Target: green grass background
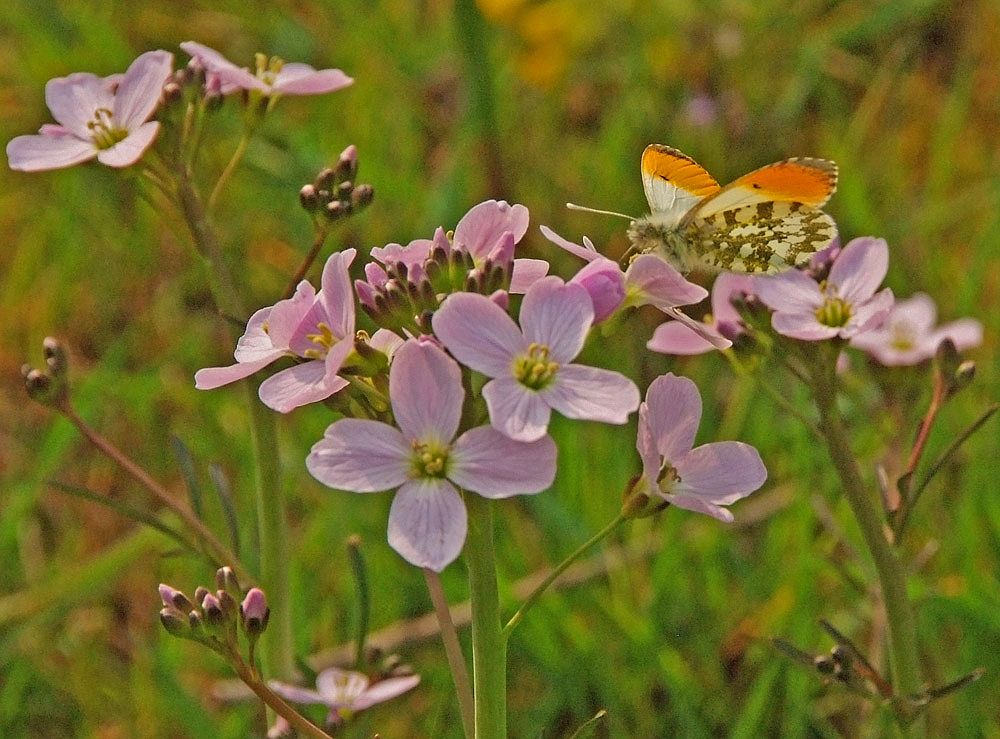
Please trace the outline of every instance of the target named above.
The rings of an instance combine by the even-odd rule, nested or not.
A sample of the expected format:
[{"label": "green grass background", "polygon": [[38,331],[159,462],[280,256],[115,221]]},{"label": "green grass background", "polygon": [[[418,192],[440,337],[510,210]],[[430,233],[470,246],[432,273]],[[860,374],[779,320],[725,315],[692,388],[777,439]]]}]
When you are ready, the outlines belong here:
[{"label": "green grass background", "polygon": [[[1000,393],[995,359],[1000,321],[1000,9],[992,0],[875,2],[482,0],[485,50],[470,67],[462,51],[470,36],[448,1],[127,2],[111,0],[13,0],[0,6],[0,140],[33,131],[49,118],[42,95],[46,79],[76,71],[117,72],[144,49],[166,48],[194,38],[246,63],[257,50],[347,71],[357,83],[333,96],[282,101],[223,198],[217,219],[251,306],[271,304],[310,244],[310,226],[297,204],[297,189],[350,142],[360,147],[361,180],[375,185],[376,202],[334,234],[334,244],[364,248],[430,235],[488,196],[527,204],[533,216],[523,255],[550,258],[564,276],[577,266],[539,237],[543,222],[571,238],[586,234],[611,255],[625,249],[621,222],[564,210],[566,200],[638,214],[645,208],[637,161],[647,142],[671,143],[694,156],[723,182],[784,156],[823,156],[839,162],[842,183],[829,208],[845,236],[884,235],[892,252],[888,283],[899,296],[929,291],[945,319],[974,314],[986,325],[975,384],[946,408],[930,443],[931,458]],[[191,449],[206,487],[209,464],[219,464],[233,483],[245,556],[253,561],[250,445],[240,389],[196,392],[191,377],[202,366],[225,363],[233,349],[212,311],[204,275],[183,230],[139,199],[129,178],[95,165],[33,176],[0,169],[0,671],[0,736],[245,736],[261,727],[256,705],[222,706],[210,690],[228,671],[214,656],[167,636],[158,625],[155,585],[164,579],[190,592],[212,572],[126,519],[52,490],[45,481],[58,478],[135,503],[144,495],[50,412],[27,401],[18,383],[21,362],[40,363],[40,340],[51,333],[71,346],[74,395],[81,414],[178,493],[185,488],[169,439],[175,434]],[[643,350],[657,319],[645,313],[588,349],[591,361],[628,372],[643,386],[667,370],[695,377],[706,399],[700,439],[738,438],[758,445],[771,473],[766,489],[736,508],[735,528],[676,510],[625,528],[613,543],[656,550],[581,586],[545,596],[511,641],[509,675],[512,737],[562,737],[604,707],[598,736],[880,736],[890,731],[878,712],[780,658],[766,640],[779,635],[816,652],[830,648],[816,621],[826,616],[865,646],[885,643],[878,608],[841,573],[873,582],[869,561],[844,552],[862,546],[823,451],[746,378],[734,378],[719,355],[678,361]],[[983,665],[983,680],[928,710],[932,736],[1000,736],[1000,449],[995,420],[969,442],[921,502],[905,553],[923,564],[912,576],[926,676],[937,684]],[[383,532],[390,498],[327,491],[306,474],[302,460],[331,417],[324,407],[308,407],[280,419],[282,459],[290,490],[296,646],[302,656],[350,640],[354,600],[343,541],[359,532],[370,568],[376,629],[430,610],[423,578],[388,549]],[[555,421],[562,469],[552,491],[503,504],[498,532],[502,586],[559,560],[616,513],[623,485],[637,469],[633,426],[622,428]],[[458,737],[460,723],[440,645],[406,642],[399,652],[425,678],[419,690],[363,716],[344,735]],[[916,387],[894,411],[857,356],[846,409],[869,481],[875,462],[906,451],[928,392],[923,374],[903,370],[883,378],[886,387]],[[238,119],[230,107],[219,113],[205,162],[217,173],[237,141]],[[495,105],[497,168],[480,125],[484,98]],[[714,121],[697,121],[688,106],[705,94],[718,105]],[[443,573],[450,598],[466,598],[460,563]],[[225,536],[223,513],[208,494],[205,516]],[[821,524],[816,500],[830,509],[837,527]]]}]

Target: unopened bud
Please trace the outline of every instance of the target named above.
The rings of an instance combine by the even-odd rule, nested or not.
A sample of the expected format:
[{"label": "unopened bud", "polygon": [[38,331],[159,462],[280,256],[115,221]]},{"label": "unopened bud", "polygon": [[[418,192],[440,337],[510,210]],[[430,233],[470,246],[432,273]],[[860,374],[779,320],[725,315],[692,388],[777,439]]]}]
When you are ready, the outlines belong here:
[{"label": "unopened bud", "polygon": [[374,188],[369,184],[361,184],[354,187],[350,195],[350,199],[353,206],[357,209],[362,209],[371,203],[374,197]]},{"label": "unopened bud", "polygon": [[209,590],[203,586],[198,586],[195,591],[194,596],[195,603],[196,603],[200,606],[203,602],[205,597],[210,594]]},{"label": "unopened bud", "polygon": [[220,590],[224,590],[234,597],[239,597],[242,592],[240,585],[232,568],[227,565],[218,569],[216,573],[216,582],[217,586]]},{"label": "unopened bud", "polygon": [[174,81],[168,81],[163,88],[163,98],[164,104],[168,105],[180,99],[182,95],[182,86]]},{"label": "unopened bud", "polygon": [[226,617],[223,607],[219,599],[214,594],[208,593],[202,601],[202,607],[206,623],[211,627],[219,626],[225,623]]},{"label": "unopened bud", "polygon": [[50,376],[37,369],[33,368],[25,364],[22,368],[22,373],[26,390],[30,398],[42,403],[49,403],[51,399],[52,380]]},{"label": "unopened bud", "polygon": [[308,212],[313,212],[319,208],[321,202],[315,185],[308,184],[302,187],[299,192],[299,198],[301,206]]},{"label": "unopened bud", "polygon": [[240,613],[246,633],[252,637],[259,636],[266,629],[270,612],[264,592],[258,588],[251,588],[247,593],[240,607]]},{"label": "unopened bud", "polygon": [[327,204],[325,211],[326,216],[330,221],[339,220],[350,215],[351,210],[349,205],[337,200],[333,200]]},{"label": "unopened bud", "polygon": [[950,389],[950,394],[956,393],[970,385],[974,378],[976,373],[976,363],[971,360],[965,360],[956,369]]},{"label": "unopened bud", "polygon": [[940,342],[935,355],[935,362],[942,376],[949,379],[954,377],[958,369],[961,362],[961,358],[953,340],[949,338],[945,338]]},{"label": "unopened bud", "polygon": [[203,617],[199,611],[193,609],[188,614],[188,622],[189,626],[194,633],[199,634],[203,632],[205,626]]},{"label": "unopened bud", "polygon": [[357,174],[358,168],[358,155],[356,146],[352,144],[341,153],[336,166],[337,173],[341,180],[353,180]]},{"label": "unopened bud", "polygon": [[158,590],[162,601],[165,607],[171,607],[176,609],[183,613],[191,610],[194,606],[184,593],[165,584],[160,584]]},{"label": "unopened bud", "polygon": [[161,623],[167,632],[174,636],[181,637],[187,637],[191,636],[189,623],[183,613],[172,607],[164,607],[159,614]]},{"label": "unopened bud", "polygon": [[354,188],[353,182],[349,180],[339,183],[336,193],[339,199],[345,199],[349,198]]},{"label": "unopened bud", "polygon": [[314,181],[315,190],[322,190],[331,191],[334,187],[338,178],[338,174],[336,170],[329,167],[321,169]]},{"label": "unopened bud", "polygon": [[221,605],[223,612],[228,620],[235,616],[238,612],[238,604],[234,597],[228,592],[224,590],[219,590],[217,593],[217,597]]}]

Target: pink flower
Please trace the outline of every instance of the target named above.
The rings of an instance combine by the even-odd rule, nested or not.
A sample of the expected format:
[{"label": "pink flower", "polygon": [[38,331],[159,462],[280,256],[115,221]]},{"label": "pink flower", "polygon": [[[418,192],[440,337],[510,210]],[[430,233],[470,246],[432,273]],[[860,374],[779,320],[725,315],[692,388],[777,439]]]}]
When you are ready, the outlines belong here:
[{"label": "pink flower", "polygon": [[699,331],[694,330],[686,322],[676,321],[669,321],[659,325],[646,347],[652,351],[673,355],[692,355],[704,353],[720,347],[705,337],[705,330],[711,330],[721,339],[730,341],[743,331],[743,322],[731,302],[732,297],[741,293],[753,294],[753,281],[750,276],[724,272],[717,277],[712,288],[712,313],[709,323]]},{"label": "pink flower", "polygon": [[756,490],[766,481],[767,473],[758,453],[752,446],[739,442],[715,442],[692,448],[702,412],[701,398],[696,386],[691,380],[668,373],[654,380],[648,389],[645,402],[640,406],[637,445],[643,464],[643,473],[638,490],[647,494],[660,497],[676,507],[707,514],[725,522],[733,522],[733,515],[724,508]]},{"label": "pink flower", "polygon": [[520,313],[520,329],[503,309],[486,297],[470,293],[457,293],[448,297],[432,318],[434,333],[461,363],[492,378],[482,389],[493,427],[512,439],[530,442],[546,434],[552,408],[567,417],[623,424],[639,403],[639,392],[630,380],[619,373],[570,363],[581,351],[594,317],[594,309],[587,291],[579,285],[565,283],[557,277],[546,277],[531,286],[524,297]]},{"label": "pink flower", "polygon": [[957,349],[961,350],[977,346],[982,342],[983,329],[980,322],[970,318],[961,319],[935,328],[936,310],[933,300],[925,294],[919,293],[909,299],[896,303],[881,326],[854,337],[851,341],[851,346],[861,349],[885,366],[907,366],[917,364],[933,357],[943,339],[951,339]]},{"label": "pink flower", "polygon": [[299,63],[284,63],[273,57],[269,62],[264,55],[258,55],[256,74],[229,61],[218,52],[197,42],[189,41],[180,44],[181,48],[192,57],[193,61],[206,71],[206,87],[227,94],[239,89],[259,91],[264,97],[275,97],[281,95],[311,95],[329,93],[351,85],[354,80],[338,69],[315,70],[311,65]]},{"label": "pink flower", "polygon": [[[643,254],[632,260],[623,276],[625,291],[625,298],[621,305],[625,307],[639,307],[645,305],[652,305],[674,319],[686,325],[694,332],[717,348],[728,348],[732,343],[700,322],[695,321],[679,310],[679,306],[695,304],[709,295],[705,289],[688,281],[670,264],[654,254]],[[565,250],[589,262],[605,259],[595,248],[589,238],[584,237],[582,245],[570,242],[544,225],[539,228],[545,237]]]},{"label": "pink flower", "polygon": [[388,543],[405,559],[416,566],[441,571],[460,554],[467,529],[466,509],[457,487],[492,499],[539,492],[550,486],[555,476],[556,446],[547,435],[531,443],[514,442],[488,426],[475,427],[457,437],[464,398],[460,367],[431,340],[410,340],[397,350],[390,369],[390,399],[397,428],[375,420],[343,419],[329,426],[323,439],[315,444],[305,463],[313,476],[329,487],[363,493],[398,488],[388,516]]},{"label": "pink flower", "polygon": [[361,673],[333,668],[329,668],[317,674],[315,691],[278,681],[269,681],[268,685],[276,693],[287,700],[306,705],[325,705],[330,710],[325,723],[339,726],[356,713],[399,696],[419,684],[421,676],[413,675],[390,677],[371,684],[367,676]]},{"label": "pink flower", "polygon": [[818,283],[802,271],[793,270],[771,277],[757,277],[754,282],[756,295],[773,310],[772,327],[780,334],[800,340],[822,340],[837,337],[848,339],[880,325],[893,307],[893,294],[889,288],[875,293],[886,274],[888,266],[888,248],[885,240],[866,237],[851,240],[835,258],[827,279]]},{"label": "pink flower", "polygon": [[77,73],[48,81],[45,91],[46,102],[58,124],[44,124],[37,135],[18,136],[7,144],[7,155],[11,169],[30,172],[64,168],[96,158],[102,163],[114,167],[127,167],[138,161],[157,136],[160,124],[149,119],[159,104],[164,85],[172,73],[173,55],[165,51],[150,51],[134,60],[125,73],[102,78],[89,73]]},{"label": "pink flower", "polygon": [[349,249],[329,257],[322,274],[322,288],[318,293],[306,280],[300,283],[294,296],[257,311],[248,322],[246,332],[239,340],[235,352],[236,364],[226,367],[215,367],[199,370],[195,376],[197,389],[212,389],[244,378],[284,356],[295,356],[308,360],[276,373],[260,385],[259,397],[270,408],[285,413],[305,404],[322,400],[344,388],[348,383],[337,374],[353,348],[355,328],[355,309],[348,269],[356,254],[355,250]]},{"label": "pink flower", "polygon": [[578,284],[585,288],[590,296],[594,312],[594,325],[599,324],[611,316],[625,300],[626,292],[625,276],[615,261],[603,257],[589,262],[570,280],[570,284]]}]

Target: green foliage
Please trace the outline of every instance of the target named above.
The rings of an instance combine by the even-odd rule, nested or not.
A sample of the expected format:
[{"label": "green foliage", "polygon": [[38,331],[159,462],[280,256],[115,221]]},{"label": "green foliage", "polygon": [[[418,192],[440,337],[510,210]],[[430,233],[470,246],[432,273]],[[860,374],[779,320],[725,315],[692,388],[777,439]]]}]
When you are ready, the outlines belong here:
[{"label": "green foliage", "polygon": [[[841,165],[841,188],[829,207],[844,236],[881,235],[891,244],[890,284],[898,296],[928,291],[945,319],[974,314],[986,325],[975,384],[944,409],[926,455],[935,460],[998,394],[1000,172],[998,156],[1000,13],[992,2],[780,2],[648,3],[480,0],[492,65],[495,129],[475,111],[452,4],[401,0],[146,3],[12,0],[0,8],[4,142],[49,120],[42,96],[46,80],[75,71],[118,72],[143,49],[167,48],[195,38],[249,64],[255,50],[346,70],[357,83],[333,96],[282,100],[221,199],[217,219],[231,254],[248,259],[242,284],[250,306],[271,304],[311,244],[310,226],[297,201],[298,189],[351,142],[359,146],[362,181],[373,183],[377,198],[364,214],[334,228],[334,244],[363,249],[427,236],[488,196],[528,204],[533,221],[521,255],[549,258],[564,276],[577,266],[539,237],[542,222],[569,236],[587,234],[612,256],[626,248],[621,222],[564,210],[566,200],[638,214],[644,208],[637,161],[644,144],[655,141],[680,146],[723,181],[788,155],[823,156]],[[226,362],[233,348],[212,309],[199,261],[178,218],[146,205],[129,176],[95,165],[31,176],[0,169],[0,311],[0,362],[6,390],[0,397],[0,562],[0,735],[244,736],[263,719],[256,706],[223,707],[203,698],[213,680],[230,678],[220,661],[159,632],[156,582],[205,582],[212,568],[198,558],[177,556],[170,541],[109,509],[49,492],[53,478],[120,500],[137,500],[132,483],[77,438],[68,424],[23,399],[16,372],[50,333],[67,342],[78,412],[183,498],[213,464],[233,496],[201,494],[206,519],[220,537],[255,552],[250,451],[242,389],[196,392],[193,371]],[[673,510],[621,529],[615,543],[639,555],[584,584],[546,595],[518,629],[511,644],[511,735],[567,737],[605,708],[593,736],[877,736],[882,728],[872,709],[788,663],[768,645],[773,635],[819,653],[831,647],[816,621],[825,616],[864,647],[885,643],[866,596],[850,583],[872,580],[869,562],[851,558],[838,538],[859,541],[820,446],[746,377],[734,378],[720,358],[670,359],[644,350],[655,317],[642,313],[618,336],[594,339],[588,361],[626,369],[642,386],[668,369],[695,378],[706,399],[700,439],[739,438],[758,446],[771,474],[767,488],[735,508],[735,528]],[[939,472],[910,523],[906,556],[939,547],[913,577],[927,678],[937,686],[983,665],[984,679],[930,707],[930,735],[998,735],[993,697],[1000,691],[1000,521],[995,502],[1000,453],[994,419]],[[373,631],[431,610],[422,577],[384,543],[389,496],[355,496],[325,490],[304,471],[303,459],[331,416],[324,407],[307,407],[280,420],[280,437],[290,499],[295,643],[303,656],[350,641],[356,611],[344,540],[361,535],[370,583]],[[633,428],[555,424],[563,467],[553,491],[501,506],[498,545],[503,603],[513,613],[510,583],[559,560],[617,512],[622,490],[637,467]],[[459,736],[460,723],[440,645],[404,642],[400,652],[425,678],[419,690],[361,717],[348,736]],[[930,385],[889,414],[879,393],[849,380],[848,416],[871,488],[875,462],[907,452]],[[239,117],[229,103],[216,116],[204,156],[210,171],[220,172],[238,139]],[[467,598],[458,564],[442,576],[451,600]],[[698,121],[691,102],[705,95],[715,101],[715,118]],[[176,461],[172,438],[181,439],[195,465]],[[822,504],[844,531],[819,522]]]}]

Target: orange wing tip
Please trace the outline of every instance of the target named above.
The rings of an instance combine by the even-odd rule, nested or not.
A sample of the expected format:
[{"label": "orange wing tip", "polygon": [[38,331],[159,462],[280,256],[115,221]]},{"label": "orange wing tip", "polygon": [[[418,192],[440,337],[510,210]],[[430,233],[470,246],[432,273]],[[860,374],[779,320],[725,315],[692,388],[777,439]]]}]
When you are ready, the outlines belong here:
[{"label": "orange wing tip", "polygon": [[804,158],[783,161],[750,173],[736,180],[732,185],[743,186],[756,192],[762,197],[775,200],[800,202],[807,205],[818,205],[826,202],[836,189],[838,171],[836,164],[828,160]]},{"label": "orange wing tip", "polygon": [[678,150],[668,146],[659,144],[650,144],[643,152],[641,163],[643,173],[650,177],[659,178],[686,192],[699,197],[704,197],[718,192],[721,188],[714,178],[702,167],[690,157]]}]

